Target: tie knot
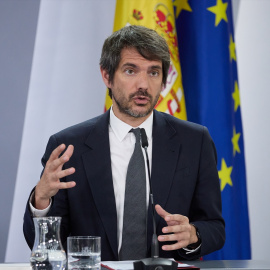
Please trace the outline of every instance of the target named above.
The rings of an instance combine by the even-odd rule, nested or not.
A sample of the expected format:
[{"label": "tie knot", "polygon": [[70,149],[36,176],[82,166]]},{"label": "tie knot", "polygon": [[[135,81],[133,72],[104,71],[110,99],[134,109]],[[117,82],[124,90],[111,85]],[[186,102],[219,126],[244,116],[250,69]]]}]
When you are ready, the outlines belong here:
[{"label": "tie knot", "polygon": [[140,143],[140,128],[135,128],[137,129],[131,129],[130,132],[133,132],[135,136],[136,140],[136,143]]}]

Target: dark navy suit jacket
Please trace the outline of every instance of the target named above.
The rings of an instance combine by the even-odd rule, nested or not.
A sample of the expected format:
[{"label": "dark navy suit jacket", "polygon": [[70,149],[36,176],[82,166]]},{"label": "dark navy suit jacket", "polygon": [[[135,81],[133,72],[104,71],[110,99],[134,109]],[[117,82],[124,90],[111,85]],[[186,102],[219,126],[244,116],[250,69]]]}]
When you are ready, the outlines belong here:
[{"label": "dark navy suit jacket", "polygon": [[[152,170],[151,178],[155,203],[161,205],[168,213],[186,215],[198,228],[203,242],[199,253],[186,255],[182,250],[168,252],[160,250],[160,257],[165,257],[179,259],[194,259],[219,249],[223,246],[225,239],[224,221],[221,214],[221,198],[219,180],[216,164],[216,153],[214,144],[206,128],[202,126],[181,120],[164,113],[154,111],[153,128]],[[76,188],[61,190],[54,196],[48,216],[62,216],[61,233],[62,244],[66,247],[66,238],[70,235],[94,235],[102,237],[102,260],[118,260],[117,225],[117,218],[112,176],[108,130],[109,118],[109,111],[102,115],[77,125],[68,128],[50,137],[42,162],[44,167],[52,151],[60,144],[74,145],[74,153],[70,160],[65,164],[64,168],[74,167],[77,172],[61,181],[76,181]],[[29,247],[32,248],[34,240],[34,229],[32,217],[28,201],[24,218],[24,234]],[[150,256],[150,246],[153,229],[151,214],[149,209],[148,222],[148,251]],[[166,224],[163,219],[157,216],[157,231],[158,235],[162,234],[161,230]]]}]

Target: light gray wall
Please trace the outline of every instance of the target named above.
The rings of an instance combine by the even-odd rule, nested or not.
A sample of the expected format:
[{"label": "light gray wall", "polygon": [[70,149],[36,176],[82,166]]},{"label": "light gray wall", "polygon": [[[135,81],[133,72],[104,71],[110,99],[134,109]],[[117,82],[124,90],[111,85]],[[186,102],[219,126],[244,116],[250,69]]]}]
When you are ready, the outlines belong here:
[{"label": "light gray wall", "polygon": [[114,12],[115,2],[110,0],[89,1],[87,0],[65,1],[59,0],[55,1],[45,0],[40,2],[40,6],[33,58],[24,122],[19,160],[17,170],[15,190],[7,243],[5,261],[10,262],[29,261],[30,251],[24,239],[22,232],[22,220],[27,199],[31,190],[37,183],[42,169],[40,161],[45,149],[49,136],[66,127],[93,117],[103,112],[106,88],[103,83],[99,69],[99,59],[104,39],[112,33],[113,29]]},{"label": "light gray wall", "polygon": [[269,172],[270,156],[270,145],[269,141],[270,135],[270,108],[269,104],[270,96],[269,85],[270,63],[270,32],[269,28],[270,22],[269,12],[270,8],[270,1],[266,0],[243,0],[240,4],[235,32],[235,37],[237,53],[237,58],[239,78],[239,86],[241,97],[242,118],[244,131],[245,150],[246,158],[247,182],[252,249],[252,257],[255,259],[262,259],[269,260],[269,252],[270,234],[267,232],[270,227],[270,198],[269,194],[270,190]]},{"label": "light gray wall", "polygon": [[12,207],[15,183],[17,172],[24,120],[29,84],[36,30],[39,8],[39,0],[20,1],[10,0],[1,0],[0,3],[0,131],[0,181],[1,185],[0,192],[0,262],[4,261]]}]

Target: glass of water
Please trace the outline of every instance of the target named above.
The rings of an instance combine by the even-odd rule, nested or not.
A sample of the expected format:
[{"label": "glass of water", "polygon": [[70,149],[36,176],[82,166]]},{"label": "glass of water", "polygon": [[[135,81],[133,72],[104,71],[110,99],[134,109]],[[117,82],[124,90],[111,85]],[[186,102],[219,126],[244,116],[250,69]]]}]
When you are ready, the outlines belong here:
[{"label": "glass of water", "polygon": [[101,237],[97,236],[72,236],[67,238],[67,242],[68,264],[68,270],[77,269],[100,270],[101,254]]}]

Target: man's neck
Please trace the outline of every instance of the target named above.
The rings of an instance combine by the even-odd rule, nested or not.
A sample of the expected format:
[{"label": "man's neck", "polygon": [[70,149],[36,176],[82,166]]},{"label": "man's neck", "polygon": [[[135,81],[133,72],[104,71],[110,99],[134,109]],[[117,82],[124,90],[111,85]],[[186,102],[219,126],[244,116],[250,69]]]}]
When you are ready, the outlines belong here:
[{"label": "man's neck", "polygon": [[113,106],[112,105],[112,109],[115,116],[122,121],[127,124],[133,127],[137,127],[141,125],[151,114],[151,112],[147,115],[143,117],[134,117],[127,114],[122,113]]}]

